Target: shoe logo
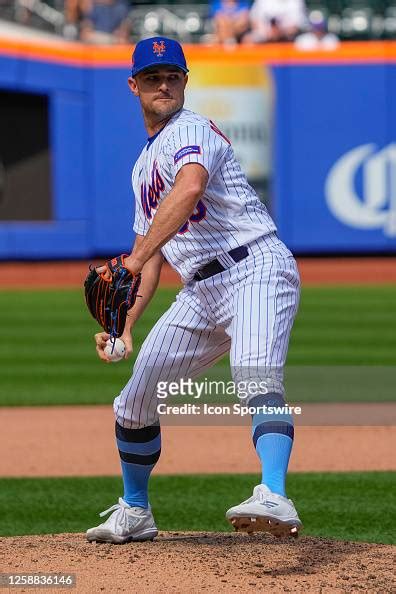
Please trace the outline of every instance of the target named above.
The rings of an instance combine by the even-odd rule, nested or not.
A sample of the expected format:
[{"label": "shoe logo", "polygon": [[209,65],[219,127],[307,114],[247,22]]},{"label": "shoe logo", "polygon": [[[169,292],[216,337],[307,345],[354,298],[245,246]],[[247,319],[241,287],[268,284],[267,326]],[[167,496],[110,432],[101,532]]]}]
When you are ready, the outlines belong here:
[{"label": "shoe logo", "polygon": [[261,505],[265,506],[269,508],[273,508],[278,506],[279,504],[269,501],[264,501],[266,502],[261,502]]},{"label": "shoe logo", "polygon": [[135,528],[139,521],[139,518],[133,516],[129,516],[128,514],[128,525],[129,529]]}]

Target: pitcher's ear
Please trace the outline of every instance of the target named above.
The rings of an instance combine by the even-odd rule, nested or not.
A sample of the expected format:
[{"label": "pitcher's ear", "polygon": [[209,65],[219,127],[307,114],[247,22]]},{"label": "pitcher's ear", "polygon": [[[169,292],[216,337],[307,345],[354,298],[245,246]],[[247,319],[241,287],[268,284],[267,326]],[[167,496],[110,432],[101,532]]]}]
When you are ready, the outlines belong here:
[{"label": "pitcher's ear", "polygon": [[128,80],[128,85],[132,93],[136,96],[140,95],[139,94],[138,88],[137,86],[136,79],[131,77],[129,77]]}]

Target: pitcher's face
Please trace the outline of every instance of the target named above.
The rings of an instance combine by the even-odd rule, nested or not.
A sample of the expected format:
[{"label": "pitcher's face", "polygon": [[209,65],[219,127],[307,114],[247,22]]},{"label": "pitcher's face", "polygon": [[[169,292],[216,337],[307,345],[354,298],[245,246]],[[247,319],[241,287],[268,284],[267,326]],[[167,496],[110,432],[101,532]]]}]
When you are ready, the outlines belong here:
[{"label": "pitcher's face", "polygon": [[137,74],[135,78],[129,78],[128,83],[131,90],[135,96],[139,97],[143,111],[146,117],[153,118],[160,120],[168,118],[177,112],[183,107],[184,101],[184,92],[188,78],[186,74],[178,67],[164,66],[155,66]]}]

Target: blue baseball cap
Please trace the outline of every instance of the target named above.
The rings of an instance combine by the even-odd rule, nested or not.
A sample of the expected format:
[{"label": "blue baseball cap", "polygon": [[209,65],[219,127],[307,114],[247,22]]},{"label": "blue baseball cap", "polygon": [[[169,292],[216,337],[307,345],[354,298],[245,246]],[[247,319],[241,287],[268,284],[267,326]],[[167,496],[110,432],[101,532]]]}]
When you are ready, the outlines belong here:
[{"label": "blue baseball cap", "polygon": [[186,73],[188,72],[186,61],[181,45],[176,41],[165,37],[152,37],[154,38],[145,39],[138,42],[134,50],[132,57],[132,69],[131,76],[134,77],[140,72],[150,67],[161,65],[174,66],[178,67]]}]

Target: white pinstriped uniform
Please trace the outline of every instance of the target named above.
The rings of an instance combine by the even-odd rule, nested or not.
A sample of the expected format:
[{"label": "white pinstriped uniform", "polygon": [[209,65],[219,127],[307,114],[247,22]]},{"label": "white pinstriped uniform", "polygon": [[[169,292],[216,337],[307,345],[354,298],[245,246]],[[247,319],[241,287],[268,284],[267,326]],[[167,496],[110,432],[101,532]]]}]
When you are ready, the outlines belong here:
[{"label": "white pinstriped uniform", "polygon": [[[184,109],[175,115],[149,146],[144,148],[134,168],[132,179],[133,187],[136,198],[135,232],[141,235],[146,235],[150,222],[142,206],[142,193],[147,195],[143,203],[149,203],[148,193],[159,193],[158,203],[165,197],[172,187],[177,173],[184,164],[194,162],[201,163],[209,172],[209,182],[202,201],[204,206],[195,218],[200,218],[206,209],[204,217],[198,222],[190,222],[186,233],[178,233],[163,247],[162,252],[168,261],[180,274],[184,282],[191,280],[195,272],[206,263],[238,246],[244,245],[257,238],[275,231],[275,226],[265,207],[259,200],[247,180],[234,156],[232,148],[227,140],[214,130],[214,126],[208,119]],[[191,152],[180,158],[177,151],[187,148],[199,147],[201,153]],[[149,209],[151,214],[156,211]],[[165,188],[159,192],[159,187]]]},{"label": "white pinstriped uniform", "polygon": [[[283,395],[283,371],[291,329],[299,302],[299,275],[293,255],[277,237],[274,223],[247,180],[234,156],[232,147],[210,120],[183,108],[170,120],[163,130],[149,141],[135,164],[132,180],[136,200],[135,233],[146,235],[161,200],[168,194],[181,167],[190,162],[203,164],[209,175],[208,185],[190,220],[162,249],[164,257],[181,275],[184,286],[169,309],[152,328],[138,355],[131,378],[113,404],[118,423],[128,428],[136,428],[154,424],[157,420],[157,382],[161,380],[174,381],[180,378],[196,377],[228,351],[234,379],[246,368],[248,377],[267,381],[270,390]],[[193,281],[194,274],[216,257],[226,270],[204,280]],[[236,264],[226,252],[246,244],[250,253]]]}]

